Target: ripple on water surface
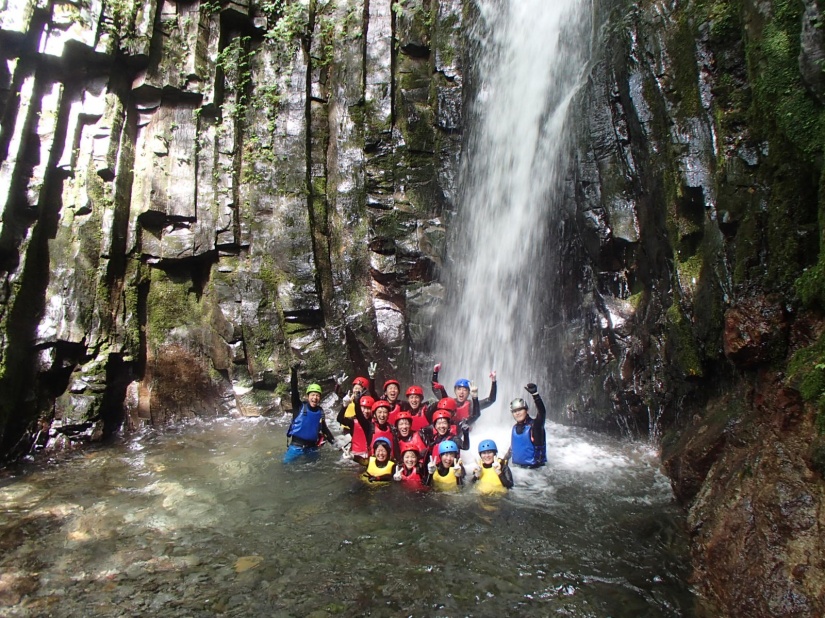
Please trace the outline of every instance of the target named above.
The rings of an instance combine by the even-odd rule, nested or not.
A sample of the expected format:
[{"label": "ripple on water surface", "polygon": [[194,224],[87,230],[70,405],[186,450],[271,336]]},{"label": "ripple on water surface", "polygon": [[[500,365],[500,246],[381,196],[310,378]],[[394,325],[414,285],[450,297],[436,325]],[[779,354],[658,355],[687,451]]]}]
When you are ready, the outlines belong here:
[{"label": "ripple on water surface", "polygon": [[[58,466],[30,472],[0,487],[4,515],[0,523],[0,610],[10,616],[212,616],[343,615],[486,616],[507,613],[570,616],[694,616],[693,601],[686,580],[686,539],[681,530],[683,516],[673,504],[666,480],[657,471],[654,455],[645,448],[550,424],[549,465],[540,471],[513,470],[517,487],[502,499],[481,498],[469,489],[458,495],[410,493],[397,486],[369,487],[357,479],[358,468],[332,451],[323,452],[317,462],[284,467],[279,461],[287,445],[281,423],[261,419],[253,421],[221,421],[190,425],[162,435],[146,434],[118,447],[85,452]],[[469,470],[475,465],[474,453],[462,454]]]}]

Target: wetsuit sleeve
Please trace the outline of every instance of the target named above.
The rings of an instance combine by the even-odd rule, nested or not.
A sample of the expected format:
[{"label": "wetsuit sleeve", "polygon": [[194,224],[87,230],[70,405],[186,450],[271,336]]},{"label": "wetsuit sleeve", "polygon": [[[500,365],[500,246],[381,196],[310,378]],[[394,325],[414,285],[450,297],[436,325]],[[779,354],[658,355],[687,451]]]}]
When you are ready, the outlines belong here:
[{"label": "wetsuit sleeve", "polygon": [[470,446],[469,431],[461,431],[461,441],[459,444],[459,448],[462,450],[469,450]]},{"label": "wetsuit sleeve", "polygon": [[334,445],[335,441],[335,437],[327,425],[324,419],[322,417],[320,427],[321,432],[327,440],[329,442]]},{"label": "wetsuit sleeve", "polygon": [[513,487],[514,483],[513,479],[512,472],[509,466],[503,464],[501,474],[499,477],[503,486],[509,489]]},{"label": "wetsuit sleeve", "polygon": [[480,401],[480,409],[485,409],[490,406],[496,401],[497,391],[497,383],[494,379],[491,384],[490,393],[488,397]]},{"label": "wetsuit sleeve", "polygon": [[546,408],[539,394],[533,396],[537,411],[537,415],[532,424],[531,431],[532,432],[531,436],[534,444],[545,444],[546,442],[545,424],[546,418]]},{"label": "wetsuit sleeve", "polygon": [[502,459],[505,461],[509,461],[511,459],[512,455],[512,447],[509,447],[504,456]]},{"label": "wetsuit sleeve", "polygon": [[352,420],[346,417],[346,407],[342,406],[337,416],[336,415],[336,420],[341,426],[346,428],[351,431],[353,429],[353,425]]},{"label": "wetsuit sleeve", "polygon": [[466,471],[463,465],[464,464],[460,464],[460,468],[462,472],[461,476],[456,478],[457,484],[457,485],[462,486],[464,485],[464,480],[466,477]]},{"label": "wetsuit sleeve", "polygon": [[446,390],[442,385],[437,382],[432,382],[432,389],[434,394],[439,400],[448,397]]},{"label": "wetsuit sleeve", "polygon": [[297,416],[302,406],[302,403],[298,389],[298,378],[297,373],[299,367],[295,366],[291,368],[290,385],[291,399],[293,419]]},{"label": "wetsuit sleeve", "polygon": [[360,403],[356,401],[354,407],[356,420],[361,426],[364,432],[367,442],[367,448],[371,444],[372,428],[372,424],[370,420],[365,417],[361,408]]},{"label": "wetsuit sleeve", "polygon": [[432,424],[432,416],[434,412],[436,404],[428,401],[421,404],[424,410],[424,414],[426,419],[429,424]]},{"label": "wetsuit sleeve", "polygon": [[474,424],[480,417],[481,413],[481,406],[478,398],[471,398],[471,414],[467,420],[470,425]]},{"label": "wetsuit sleeve", "polygon": [[377,400],[379,397],[376,391],[375,380],[375,378],[370,377],[369,380],[369,392],[370,396]]}]

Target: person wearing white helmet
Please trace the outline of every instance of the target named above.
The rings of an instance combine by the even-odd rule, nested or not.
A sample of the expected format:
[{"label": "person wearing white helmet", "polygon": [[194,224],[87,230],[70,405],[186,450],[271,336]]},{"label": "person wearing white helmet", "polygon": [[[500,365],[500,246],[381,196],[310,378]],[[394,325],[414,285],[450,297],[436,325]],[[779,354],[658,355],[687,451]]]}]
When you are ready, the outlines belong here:
[{"label": "person wearing white helmet", "polygon": [[529,405],[523,398],[517,398],[511,401],[510,409],[516,422],[512,429],[511,438],[511,445],[504,459],[511,460],[514,465],[527,468],[537,468],[545,465],[547,460],[545,423],[546,417],[546,408],[539,394],[536,384],[529,383],[524,387],[531,395],[536,406],[537,413],[535,418],[528,416]]}]

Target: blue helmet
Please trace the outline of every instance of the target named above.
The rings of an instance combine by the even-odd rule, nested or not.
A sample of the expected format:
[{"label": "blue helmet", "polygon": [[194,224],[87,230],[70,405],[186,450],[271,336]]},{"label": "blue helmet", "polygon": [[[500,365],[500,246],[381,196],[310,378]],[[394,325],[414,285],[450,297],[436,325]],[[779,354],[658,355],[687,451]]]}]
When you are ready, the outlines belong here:
[{"label": "blue helmet", "polygon": [[447,440],[442,442],[438,444],[438,450],[439,456],[447,453],[451,453],[458,454],[459,450],[457,444],[451,440]]},{"label": "blue helmet", "polygon": [[479,443],[478,450],[479,454],[488,451],[493,451],[497,453],[498,449],[496,444],[493,440],[484,440]]},{"label": "blue helmet", "polygon": [[389,439],[382,436],[375,439],[372,444],[373,453],[378,445],[382,445],[386,447],[389,453],[392,453],[392,445]]},{"label": "blue helmet", "polygon": [[464,388],[470,389],[470,381],[466,379],[462,378],[456,381],[454,387],[455,388],[463,387]]}]

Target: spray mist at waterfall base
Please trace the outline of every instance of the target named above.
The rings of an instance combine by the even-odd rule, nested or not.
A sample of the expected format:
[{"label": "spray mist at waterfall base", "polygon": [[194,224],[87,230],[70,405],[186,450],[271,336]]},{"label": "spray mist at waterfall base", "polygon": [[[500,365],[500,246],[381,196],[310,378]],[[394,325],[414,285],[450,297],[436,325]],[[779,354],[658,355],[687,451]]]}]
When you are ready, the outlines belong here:
[{"label": "spray mist at waterfall base", "polygon": [[[467,616],[546,615],[619,618],[697,616],[696,601],[686,584],[688,559],[683,513],[674,505],[668,482],[659,472],[655,455],[645,447],[548,423],[548,466],[539,470],[514,470],[516,487],[500,499],[479,496],[470,486],[455,495],[407,492],[398,484],[371,487],[358,479],[359,467],[325,446],[317,462],[283,466],[285,421],[261,420],[197,422],[160,435],[148,433],[118,445],[81,452],[56,466],[30,469],[2,482],[0,530],[0,613],[9,616]],[[493,437],[503,446],[510,438],[483,426],[483,416],[473,438]],[[469,472],[474,464],[474,451],[462,455]]]}]

